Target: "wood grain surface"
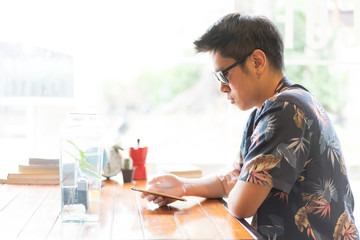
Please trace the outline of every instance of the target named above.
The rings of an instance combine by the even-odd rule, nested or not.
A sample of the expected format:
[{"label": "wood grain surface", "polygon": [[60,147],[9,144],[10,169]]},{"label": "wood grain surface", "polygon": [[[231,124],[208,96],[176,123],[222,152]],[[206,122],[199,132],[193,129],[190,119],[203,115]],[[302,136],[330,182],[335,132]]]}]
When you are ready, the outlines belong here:
[{"label": "wood grain surface", "polygon": [[165,207],[160,207],[141,198],[139,193],[129,189],[133,186],[146,189],[146,181],[138,181],[124,184],[119,177],[113,180],[104,180],[104,186],[101,190],[101,201],[100,218],[98,222],[62,222],[60,212],[60,185],[14,185],[0,184],[0,239],[64,239],[68,240],[75,239],[136,239],[257,239],[258,235],[244,220],[235,219],[218,199],[206,199],[186,196],[187,202],[177,201]]}]

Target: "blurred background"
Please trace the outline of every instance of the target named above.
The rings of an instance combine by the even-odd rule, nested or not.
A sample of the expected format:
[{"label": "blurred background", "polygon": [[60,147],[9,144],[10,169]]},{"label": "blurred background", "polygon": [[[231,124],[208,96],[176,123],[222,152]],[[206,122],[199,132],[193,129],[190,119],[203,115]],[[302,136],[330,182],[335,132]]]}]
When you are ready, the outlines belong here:
[{"label": "blurred background", "polygon": [[0,1],[0,145],[1,153],[0,162],[4,167],[22,162],[27,162],[29,156],[57,156],[59,149],[59,127],[68,112],[96,112],[104,125],[105,146],[120,145],[126,148],[136,145],[136,139],[140,138],[142,144],[149,147],[147,164],[152,165],[188,163],[214,169],[231,164],[238,153],[243,128],[249,112],[242,112],[227,102],[226,97],[218,92],[219,84],[211,78],[212,68],[208,54],[196,54],[193,49],[193,41],[202,35],[210,25],[226,14],[239,11],[263,15],[274,21],[283,34],[285,45],[286,73],[294,82],[302,84],[314,93],[329,113],[341,141],[352,183],[354,188],[359,186],[359,177],[355,174],[360,168],[359,156],[360,114],[357,108],[359,103],[360,47],[360,0],[254,0],[250,1],[230,0],[193,0],[169,1],[164,0],[110,1]]}]

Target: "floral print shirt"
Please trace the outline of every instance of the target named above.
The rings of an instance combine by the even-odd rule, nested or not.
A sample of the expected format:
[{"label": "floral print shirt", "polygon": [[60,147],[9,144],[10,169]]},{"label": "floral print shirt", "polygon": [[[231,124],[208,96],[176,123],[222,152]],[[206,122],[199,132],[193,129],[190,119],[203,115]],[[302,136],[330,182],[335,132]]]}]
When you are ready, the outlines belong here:
[{"label": "floral print shirt", "polygon": [[347,176],[340,144],[329,118],[316,98],[300,85],[292,84],[288,78],[284,77],[280,82],[273,97],[266,100],[260,110],[254,110],[250,116],[246,126],[241,145],[241,154],[242,168],[239,176],[240,180],[273,187],[266,199],[259,208],[253,219],[252,225],[267,239],[360,239],[353,215],[354,200]]}]

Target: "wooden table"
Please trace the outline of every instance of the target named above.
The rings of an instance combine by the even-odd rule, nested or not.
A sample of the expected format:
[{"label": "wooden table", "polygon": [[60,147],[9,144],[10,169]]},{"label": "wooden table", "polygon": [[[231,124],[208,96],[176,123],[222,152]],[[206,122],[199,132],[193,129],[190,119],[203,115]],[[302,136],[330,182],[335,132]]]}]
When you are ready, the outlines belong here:
[{"label": "wooden table", "polygon": [[186,202],[177,201],[166,207],[160,207],[141,198],[140,193],[130,190],[130,186],[146,187],[146,181],[138,181],[124,184],[117,180],[106,180],[101,192],[101,210],[99,222],[62,222],[60,212],[60,192],[59,185],[12,185],[0,184],[0,239],[64,239],[68,240],[75,239],[205,239],[256,239],[261,238],[245,221],[236,219],[227,211],[222,202],[216,199],[207,199],[188,197]]}]

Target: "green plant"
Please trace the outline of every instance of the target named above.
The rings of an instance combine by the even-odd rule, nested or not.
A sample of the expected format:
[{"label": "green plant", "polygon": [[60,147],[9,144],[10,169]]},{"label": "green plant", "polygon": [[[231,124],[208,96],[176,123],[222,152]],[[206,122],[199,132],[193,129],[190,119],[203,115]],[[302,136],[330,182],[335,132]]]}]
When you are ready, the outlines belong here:
[{"label": "green plant", "polygon": [[140,73],[135,80],[139,86],[137,90],[143,92],[142,97],[144,101],[148,103],[152,106],[157,106],[165,102],[171,101],[173,99],[178,95],[182,93],[196,84],[201,76],[202,71],[203,67],[201,64],[187,63],[179,63],[171,67],[157,68],[149,67],[144,67]]},{"label": "green plant", "polygon": [[[293,39],[291,47],[286,47],[284,55],[287,62],[286,67],[286,74],[294,83],[298,83],[304,86],[318,98],[325,110],[335,115],[341,120],[343,112],[348,101],[347,93],[349,86],[348,80],[349,78],[349,71],[346,66],[336,62],[341,52],[337,43],[340,33],[343,28],[340,22],[338,27],[331,29],[322,47],[314,47],[306,40],[307,30],[307,7],[299,0],[293,1],[296,6],[293,14]],[[277,24],[285,37],[285,26],[284,22],[278,22]],[[315,41],[319,41],[319,37],[318,32],[315,32],[313,37]],[[282,7],[277,14],[285,14]],[[333,60],[335,64],[328,64]]]},{"label": "green plant", "polygon": [[67,142],[71,144],[76,150],[79,154],[79,156],[76,156],[67,151],[65,152],[67,153],[71,156],[77,161],[78,161],[81,168],[93,174],[97,177],[99,177],[99,175],[93,170],[90,168],[94,168],[92,164],[87,163],[86,160],[87,156],[86,156],[84,151],[83,151],[74,143],[70,140],[67,140]]},{"label": "green plant", "polygon": [[125,158],[124,160],[123,169],[125,169],[129,170],[133,169],[133,162],[131,158]]}]

